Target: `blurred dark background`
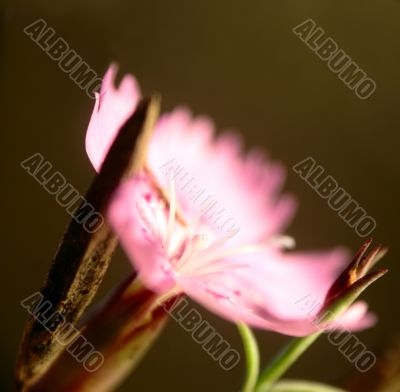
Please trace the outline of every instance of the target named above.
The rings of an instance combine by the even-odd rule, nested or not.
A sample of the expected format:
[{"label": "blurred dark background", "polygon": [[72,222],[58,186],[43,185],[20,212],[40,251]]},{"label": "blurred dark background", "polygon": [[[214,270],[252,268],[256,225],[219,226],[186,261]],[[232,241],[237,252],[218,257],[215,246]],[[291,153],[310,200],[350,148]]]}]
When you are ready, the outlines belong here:
[{"label": "blurred dark background", "polygon": [[[119,62],[121,73],[130,72],[136,75],[145,94],[155,91],[162,92],[164,111],[184,102],[197,114],[208,114],[214,118],[219,129],[230,127],[240,130],[248,146],[261,144],[276,159],[283,161],[289,169],[286,189],[297,194],[301,204],[298,214],[288,233],[296,237],[299,249],[329,247],[341,244],[355,250],[363,240],[304,182],[289,168],[307,156],[313,156],[378,222],[373,237],[391,248],[383,263],[391,272],[363,295],[380,317],[378,326],[357,335],[370,350],[378,353],[399,331],[399,263],[398,232],[399,172],[400,2],[394,0],[234,1],[123,1],[119,0],[65,1],[3,1],[1,12],[0,70],[2,173],[2,253],[0,390],[8,390],[23,324],[27,316],[19,301],[40,288],[60,238],[70,218],[48,193],[21,169],[19,162],[38,151],[83,194],[95,175],[84,150],[84,137],[93,103],[23,31],[24,27],[42,17],[101,77],[111,61]],[[236,391],[241,381],[243,366],[238,366],[231,372],[224,372],[178,324],[170,322],[165,332],[137,370],[119,390],[124,391]],[[292,33],[292,28],[308,18],[314,19],[377,83],[377,90],[368,100],[361,100],[337,78],[319,58]],[[323,336],[290,371],[289,376],[316,379],[339,384],[356,370]],[[130,264],[120,250],[102,287],[101,295],[130,272]],[[264,361],[271,357],[288,338],[261,331],[259,335]],[[241,347],[235,327],[201,309],[202,314],[237,348]]]}]

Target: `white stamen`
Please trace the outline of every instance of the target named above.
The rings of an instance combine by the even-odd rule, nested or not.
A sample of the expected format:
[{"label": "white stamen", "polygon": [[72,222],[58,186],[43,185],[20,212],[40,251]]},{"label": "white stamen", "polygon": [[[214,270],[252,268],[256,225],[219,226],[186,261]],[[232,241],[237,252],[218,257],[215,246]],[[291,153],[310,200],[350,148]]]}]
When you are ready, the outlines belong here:
[{"label": "white stamen", "polygon": [[245,245],[234,248],[228,249],[217,250],[213,252],[206,253],[203,257],[199,257],[198,262],[201,266],[207,265],[211,262],[240,254],[252,253],[264,251],[267,247],[264,245]]},{"label": "white stamen", "polygon": [[169,212],[165,242],[165,247],[167,255],[168,254],[170,253],[170,246],[174,229],[175,224],[176,208],[176,195],[174,178],[173,177],[172,172],[169,173],[170,177],[170,187],[169,208]]},{"label": "white stamen", "polygon": [[[205,234],[194,234],[201,231],[202,225],[200,221],[202,213],[199,213],[194,216],[189,225],[182,227],[176,223],[181,223],[177,217],[178,211],[176,187],[172,171],[169,171],[169,180],[168,215],[166,218],[165,206],[158,205],[149,206],[149,210],[139,207],[139,212],[145,224],[154,233],[156,237],[164,237],[164,248],[166,254],[174,265],[173,267],[180,273],[199,274],[210,274],[222,272],[225,270],[231,270],[249,267],[249,264],[239,263],[239,260],[225,260],[241,254],[257,253],[261,253],[268,250],[269,246],[287,249],[292,249],[295,245],[295,241],[292,237],[285,235],[281,235],[271,236],[266,240],[257,244],[251,244],[233,247],[229,249],[225,243],[229,238],[225,237],[216,239],[210,244],[207,244],[209,237]],[[163,224],[161,228],[159,225],[161,220]],[[160,234],[165,232],[164,236]]]},{"label": "white stamen", "polygon": [[272,236],[267,240],[266,244],[286,249],[293,249],[296,245],[295,239],[293,237],[286,235],[275,235],[277,236]]},{"label": "white stamen", "polygon": [[[242,254],[256,253],[265,251],[268,246],[272,246],[283,247],[287,249],[291,248],[295,246],[295,241],[292,237],[284,235],[279,236],[273,236],[263,243],[259,244],[255,244],[245,245],[228,249],[221,249],[221,246],[226,242],[226,238],[219,239],[206,249],[194,260],[193,259],[192,273],[203,274],[215,273],[224,269],[235,269],[248,267],[248,264],[235,264],[232,260],[228,265],[224,260],[221,265],[221,260],[227,258]],[[193,258],[193,252],[189,255]],[[184,268],[188,271],[189,268]]]},{"label": "white stamen", "polygon": [[187,237],[191,237],[193,236],[195,231],[198,227],[202,214],[201,212],[197,212],[196,214],[189,224],[186,233],[187,233]]},{"label": "white stamen", "polygon": [[142,220],[145,226],[149,231],[154,238],[162,239],[161,235],[159,231],[159,227],[157,224],[157,220],[154,213],[153,209],[150,207],[145,203],[140,204],[136,202],[136,207],[140,217]]},{"label": "white stamen", "polygon": [[182,271],[182,268],[187,262],[188,261],[194,258],[198,252],[202,250],[207,245],[208,237],[207,235],[203,234],[199,234],[192,237],[188,242],[180,259],[178,262],[178,269]]},{"label": "white stamen", "polygon": [[237,264],[234,263],[228,264],[224,262],[222,263],[218,262],[214,262],[205,266],[201,266],[201,267],[192,271],[196,276],[202,276],[213,275],[219,273],[223,273],[229,270],[230,271],[242,269],[250,267],[249,266],[249,264],[241,263],[242,264],[236,263]]}]

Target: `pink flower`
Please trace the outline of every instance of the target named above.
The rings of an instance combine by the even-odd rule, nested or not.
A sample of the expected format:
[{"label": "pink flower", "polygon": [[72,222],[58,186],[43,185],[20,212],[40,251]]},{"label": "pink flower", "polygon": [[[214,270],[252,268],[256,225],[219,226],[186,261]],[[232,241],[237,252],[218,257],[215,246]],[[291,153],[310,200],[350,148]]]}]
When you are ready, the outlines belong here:
[{"label": "pink flower", "polygon": [[[295,213],[295,201],[291,196],[279,194],[285,177],[284,168],[279,164],[268,160],[261,151],[254,150],[244,155],[239,137],[231,131],[216,137],[212,121],[205,117],[193,118],[187,109],[179,108],[170,113],[164,114],[158,122],[150,144],[146,170],[122,184],[113,197],[109,211],[109,219],[123,246],[145,285],[162,295],[183,292],[214,312],[231,321],[241,321],[253,326],[295,336],[307,335],[316,331],[318,327],[311,320],[320,310],[330,288],[349,260],[342,249],[320,252],[284,252],[282,248],[293,244],[289,237],[280,235]],[[91,118],[86,137],[86,148],[93,166],[98,170],[119,129],[134,111],[140,97],[139,87],[132,75],[125,76],[117,89],[114,84],[117,67],[113,64],[107,72]],[[375,316],[368,312],[366,303],[359,301],[350,307],[338,320],[343,328],[359,329],[371,326],[375,321]],[[313,308],[306,310],[301,302],[306,297],[313,299]]]}]

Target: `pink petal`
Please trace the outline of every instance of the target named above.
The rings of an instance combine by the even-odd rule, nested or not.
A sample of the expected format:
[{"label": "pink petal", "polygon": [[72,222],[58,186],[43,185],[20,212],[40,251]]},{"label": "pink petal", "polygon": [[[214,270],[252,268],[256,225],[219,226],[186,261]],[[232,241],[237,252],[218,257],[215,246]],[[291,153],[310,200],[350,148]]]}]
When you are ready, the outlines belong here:
[{"label": "pink petal", "polygon": [[343,327],[352,331],[357,331],[365,329],[371,327],[375,325],[377,321],[377,316],[373,313],[368,311],[368,304],[364,301],[357,301],[342,315],[333,323],[336,324],[342,329]]},{"label": "pink petal", "polygon": [[134,177],[122,184],[113,196],[108,212],[108,217],[112,227],[119,237],[121,243],[143,282],[149,288],[161,293],[165,292],[174,285],[170,264],[165,255],[165,251],[160,238],[157,234],[159,220],[150,213],[146,214],[146,210],[141,212],[140,207],[145,207],[158,200],[157,196],[144,178],[140,177]]},{"label": "pink petal", "polygon": [[[293,197],[286,195],[282,198],[279,193],[285,177],[285,171],[281,165],[267,160],[264,155],[253,152],[246,156],[242,150],[242,142],[236,133],[228,132],[216,137],[214,124],[208,117],[192,117],[187,109],[179,108],[170,113],[163,115],[156,128],[149,150],[149,166],[159,183],[168,188],[168,169],[174,173],[178,200],[189,220],[206,209],[207,205],[215,205],[203,218],[203,223],[213,228],[215,236],[225,236],[223,228],[230,226],[225,223],[228,219],[241,229],[229,242],[233,245],[261,241],[282,231],[294,215],[296,204]],[[223,217],[217,221],[218,214]]]},{"label": "pink petal", "polygon": [[88,127],[86,135],[86,150],[90,160],[96,171],[99,171],[102,163],[118,131],[124,123],[134,111],[140,98],[140,89],[134,77],[130,75],[125,75],[117,89],[114,84],[118,68],[116,64],[112,64],[109,68],[104,76],[100,94],[96,94],[96,100],[95,105]]},{"label": "pink petal", "polygon": [[[319,327],[313,322],[324,301],[325,295],[345,263],[347,258],[346,253],[339,249],[328,252],[300,253],[290,253],[286,255],[281,255],[274,251],[270,251],[240,258],[240,263],[248,263],[249,267],[241,269],[228,269],[232,262],[227,263],[227,269],[203,276],[182,276],[177,279],[178,285],[190,296],[210,310],[231,321],[241,321],[257,327],[295,336],[303,336],[317,331]],[[357,329],[370,325],[373,320],[360,305],[353,305],[342,318],[343,326]]]},{"label": "pink petal", "polygon": [[[235,132],[227,132],[215,138],[215,126],[208,117],[193,118],[187,109],[179,108],[170,113],[163,115],[157,125],[149,148],[149,167],[161,185],[168,186],[168,177],[163,169],[167,162],[174,161],[181,170],[177,176],[177,197],[189,220],[203,211],[208,211],[202,218],[203,225],[212,229],[214,236],[225,236],[232,232],[237,233],[231,240],[232,245],[265,240],[271,235],[279,233],[285,228],[294,215],[296,204],[292,196],[281,197],[279,193],[285,177],[285,173],[281,165],[268,161],[263,153],[253,151],[246,155],[242,152],[242,142]],[[97,98],[86,136],[86,150],[94,167],[98,171],[119,129],[134,110],[140,97],[140,91],[136,81],[131,75],[126,75],[117,89],[114,85],[117,67],[114,63],[105,74],[100,94]]]}]

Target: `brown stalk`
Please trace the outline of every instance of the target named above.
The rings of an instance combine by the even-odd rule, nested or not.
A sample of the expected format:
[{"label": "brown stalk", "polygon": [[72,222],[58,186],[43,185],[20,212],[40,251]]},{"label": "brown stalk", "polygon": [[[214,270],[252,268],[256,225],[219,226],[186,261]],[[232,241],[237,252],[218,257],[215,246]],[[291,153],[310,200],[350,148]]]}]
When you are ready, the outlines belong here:
[{"label": "brown stalk", "polygon": [[[47,278],[41,291],[45,299],[52,303],[52,312],[56,311],[65,317],[65,321],[75,325],[93,299],[109,265],[112,255],[118,241],[106,221],[93,233],[89,233],[76,220],[72,219],[65,233],[50,267]],[[101,215],[105,216],[111,196],[121,181],[144,167],[146,158],[147,145],[159,113],[159,97],[152,97],[141,101],[134,113],[120,130],[98,174],[95,178],[88,191],[85,198]],[[51,333],[34,317],[30,317],[25,326],[17,362],[16,375],[18,390],[24,390],[39,379],[62,352],[63,347],[57,343],[55,337],[64,323],[60,322]]]},{"label": "brown stalk", "polygon": [[62,354],[43,377],[28,390],[32,392],[71,392],[106,392],[114,390],[138,364],[157,338],[165,325],[168,318],[168,309],[175,303],[176,297],[171,298],[164,303],[159,303],[159,296],[155,293],[141,285],[142,284],[133,277],[121,284],[115,292],[97,310],[82,328],[81,333],[104,357],[104,361],[100,367],[92,372],[87,371],[81,363],[65,349]]}]

